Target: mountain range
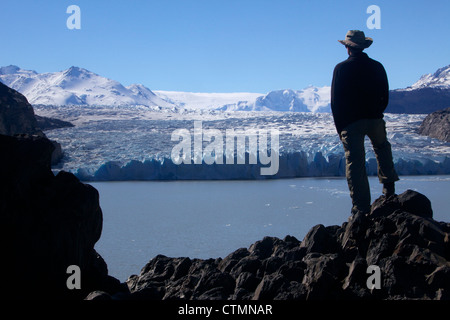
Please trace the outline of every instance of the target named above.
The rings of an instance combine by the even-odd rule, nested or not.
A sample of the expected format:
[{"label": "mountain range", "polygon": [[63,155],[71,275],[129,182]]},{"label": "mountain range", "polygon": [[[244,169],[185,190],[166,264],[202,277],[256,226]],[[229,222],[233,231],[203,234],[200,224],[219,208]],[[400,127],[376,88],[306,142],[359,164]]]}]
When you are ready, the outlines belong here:
[{"label": "mountain range", "polygon": [[[140,105],[165,109],[197,109],[236,111],[283,111],[306,112],[330,112],[330,86],[318,87],[310,86],[302,90],[285,89],[272,91],[266,94],[258,93],[202,93],[167,91],[153,91],[141,84],[134,84],[125,86],[118,82],[104,77],[85,69],[73,66],[64,71],[45,73],[38,73],[32,70],[25,70],[15,66],[0,67],[0,81],[6,85],[24,94],[32,105],[57,105],[122,106]],[[390,91],[390,102],[386,112],[397,113],[428,113],[445,108],[450,106],[450,65],[439,69],[435,73],[423,75],[418,81],[409,87]]]},{"label": "mountain range", "polygon": [[35,71],[22,69],[16,66],[9,66],[0,68],[0,80],[6,85],[18,91],[24,95],[32,105],[106,105],[110,106],[129,105],[139,105],[169,107],[174,106],[156,95],[150,90],[143,85],[135,84],[126,87],[116,81],[101,76],[85,69],[73,66],[66,70],[58,72],[48,73],[38,73]]},{"label": "mountain range", "polygon": [[450,107],[450,65],[447,66],[440,68],[434,73],[426,74],[422,76],[419,80],[409,87],[390,91],[389,103],[386,112],[394,113],[427,114]]}]

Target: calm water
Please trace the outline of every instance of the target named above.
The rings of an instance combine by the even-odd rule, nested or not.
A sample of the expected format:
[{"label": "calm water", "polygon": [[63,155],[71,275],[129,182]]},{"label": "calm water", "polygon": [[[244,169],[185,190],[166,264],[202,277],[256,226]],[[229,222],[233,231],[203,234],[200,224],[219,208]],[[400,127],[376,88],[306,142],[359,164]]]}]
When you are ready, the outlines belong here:
[{"label": "calm water", "polygon": [[[138,274],[143,266],[152,258],[158,254],[174,257],[209,258],[224,257],[238,248],[246,247],[266,236],[275,236],[283,239],[288,234],[302,240],[311,227],[317,224],[332,225],[341,225],[349,217],[351,204],[345,178],[299,178],[295,179],[260,181],[196,181],[144,182],[112,182],[90,183],[100,192],[100,201],[103,212],[103,233],[95,248],[108,263],[109,274],[124,282],[131,274]],[[413,189],[424,194],[431,200],[434,212],[434,218],[439,221],[450,221],[449,211],[450,203],[449,191],[450,183],[450,176],[422,176],[418,177],[402,177],[397,184],[397,192],[400,193],[407,189]],[[381,194],[381,186],[373,176],[370,180],[373,201]]]}]

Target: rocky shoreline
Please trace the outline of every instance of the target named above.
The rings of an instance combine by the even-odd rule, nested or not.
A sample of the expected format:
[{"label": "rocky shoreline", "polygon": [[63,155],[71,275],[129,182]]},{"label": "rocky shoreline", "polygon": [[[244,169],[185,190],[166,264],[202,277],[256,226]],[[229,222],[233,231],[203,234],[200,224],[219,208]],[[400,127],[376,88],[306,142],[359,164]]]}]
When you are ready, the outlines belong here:
[{"label": "rocky shoreline", "polygon": [[[433,221],[431,204],[425,196],[414,191],[409,190],[388,200],[382,196],[374,202],[369,216],[362,215],[351,218],[340,226],[315,225],[301,241],[289,235],[283,239],[266,237],[247,248],[240,248],[222,259],[206,259],[174,258],[158,255],[145,265],[140,274],[131,276],[127,281],[129,292],[114,295],[99,291],[91,293],[86,299],[179,300],[368,300],[428,299],[435,300],[450,300],[450,223]],[[367,272],[369,266],[380,267],[380,288],[367,288],[367,282],[371,274]]]},{"label": "rocky shoreline", "polygon": [[[0,246],[3,256],[1,267],[3,287],[8,299],[121,300],[352,300],[390,300],[405,299],[450,300],[450,223],[434,221],[431,202],[422,194],[409,190],[388,199],[381,197],[373,203],[370,214],[351,217],[339,226],[315,225],[301,241],[289,235],[283,239],[266,237],[247,248],[239,248],[224,258],[210,259],[171,258],[159,255],[150,260],[138,275],[131,275],[124,284],[108,274],[107,264],[94,248],[101,236],[103,217],[97,190],[90,185],[82,183],[73,174],[62,171],[55,176],[50,169],[55,145],[37,130],[26,134],[0,134],[0,214],[1,220]],[[1,120],[7,119],[10,106],[24,99],[11,91],[2,96],[0,111]],[[79,266],[81,274],[81,289],[68,287],[68,266]],[[379,269],[379,288],[368,288],[371,266]],[[35,124],[24,120],[32,130],[36,130]],[[26,104],[22,104],[29,114],[30,110]]]}]

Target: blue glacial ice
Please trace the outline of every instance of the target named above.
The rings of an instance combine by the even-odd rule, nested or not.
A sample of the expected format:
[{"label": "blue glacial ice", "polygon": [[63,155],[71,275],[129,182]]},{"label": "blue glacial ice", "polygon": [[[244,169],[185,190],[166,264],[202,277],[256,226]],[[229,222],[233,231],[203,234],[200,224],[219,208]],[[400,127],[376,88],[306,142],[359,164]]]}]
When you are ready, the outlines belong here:
[{"label": "blue glacial ice", "polygon": [[[193,111],[173,110],[172,112],[142,108],[99,108],[41,107],[36,110],[37,114],[63,119],[74,123],[76,127],[59,129],[46,132],[48,137],[61,143],[65,154],[63,161],[54,171],[64,170],[72,172],[83,181],[157,180],[216,179],[263,179],[301,177],[345,176],[344,151],[336,132],[331,114],[327,113]],[[173,132],[178,129],[184,129],[191,133],[194,133],[194,121],[202,121],[203,130],[216,130],[225,136],[226,130],[231,129],[248,134],[256,134],[265,130],[269,131],[275,128],[279,133],[279,167],[276,175],[261,175],[261,169],[269,166],[260,162],[258,154],[248,153],[255,149],[250,146],[251,142],[247,142],[245,158],[241,158],[245,164],[237,164],[237,157],[243,157],[234,153],[234,164],[206,164],[204,160],[199,164],[175,164],[171,158],[171,151],[178,142],[171,139]],[[425,115],[412,115],[386,114],[388,136],[392,146],[395,166],[400,175],[419,175],[450,174],[450,143],[418,135],[417,130]],[[366,167],[369,175],[376,175],[377,168],[374,154],[369,140],[366,139]],[[250,164],[249,157],[258,159],[256,163]],[[203,141],[204,148],[211,141]],[[196,156],[192,147],[192,157]]]}]

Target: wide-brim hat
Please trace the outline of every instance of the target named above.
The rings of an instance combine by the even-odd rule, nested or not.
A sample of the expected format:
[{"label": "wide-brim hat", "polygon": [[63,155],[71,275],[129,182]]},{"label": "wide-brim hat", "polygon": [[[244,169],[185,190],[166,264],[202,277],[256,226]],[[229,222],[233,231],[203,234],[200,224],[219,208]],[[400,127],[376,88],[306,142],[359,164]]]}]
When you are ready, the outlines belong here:
[{"label": "wide-brim hat", "polygon": [[345,40],[337,40],[342,44],[351,47],[359,49],[363,49],[367,48],[373,43],[373,39],[369,37],[365,37],[365,35],[363,31],[357,30],[349,30],[346,35]]}]

